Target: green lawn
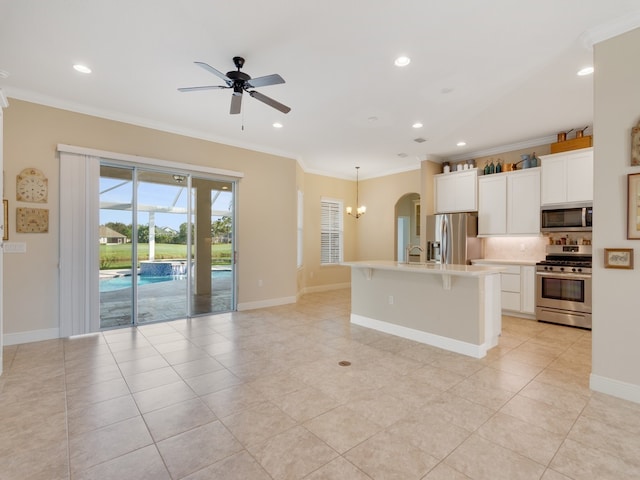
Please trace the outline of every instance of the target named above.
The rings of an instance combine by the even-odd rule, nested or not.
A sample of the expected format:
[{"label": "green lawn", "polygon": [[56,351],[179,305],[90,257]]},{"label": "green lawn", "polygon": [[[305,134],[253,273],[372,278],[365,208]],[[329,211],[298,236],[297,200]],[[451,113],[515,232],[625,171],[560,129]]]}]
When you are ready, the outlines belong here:
[{"label": "green lawn", "polygon": [[[118,245],[100,245],[100,269],[114,269],[131,268],[131,256],[132,244],[120,244]],[[155,246],[155,260],[168,259],[186,259],[187,245],[173,244],[157,244]],[[232,248],[231,244],[214,244],[212,247],[212,265],[230,265],[232,257]],[[148,260],[149,248],[148,244],[140,244],[138,246],[138,260]]]}]

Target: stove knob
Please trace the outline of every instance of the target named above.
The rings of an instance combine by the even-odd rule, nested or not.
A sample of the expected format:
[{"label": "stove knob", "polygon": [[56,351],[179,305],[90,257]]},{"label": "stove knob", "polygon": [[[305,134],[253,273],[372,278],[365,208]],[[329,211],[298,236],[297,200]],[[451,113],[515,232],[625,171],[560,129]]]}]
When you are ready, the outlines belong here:
[{"label": "stove knob", "polygon": [[562,271],[564,271],[564,267],[560,267],[560,271],[564,272]]},{"label": "stove knob", "polygon": [[576,272],[577,271],[576,268],[572,268],[572,272]]},{"label": "stove knob", "polygon": [[582,268],[578,268],[577,271],[577,272],[581,273],[582,272]]}]

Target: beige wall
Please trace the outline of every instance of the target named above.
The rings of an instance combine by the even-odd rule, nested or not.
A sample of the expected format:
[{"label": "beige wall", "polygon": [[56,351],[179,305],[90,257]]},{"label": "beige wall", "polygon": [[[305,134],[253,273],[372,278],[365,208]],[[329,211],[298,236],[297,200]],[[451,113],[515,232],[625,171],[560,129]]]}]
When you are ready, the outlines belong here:
[{"label": "beige wall", "polygon": [[406,172],[360,181],[360,191],[359,196],[362,204],[366,205],[367,213],[358,220],[347,218],[353,224],[357,223],[357,234],[354,254],[351,260],[394,260],[396,249],[396,219],[395,208],[396,204],[405,194],[412,193],[421,194],[421,170],[414,170]]},{"label": "beige wall", "polygon": [[[4,254],[4,333],[43,331],[58,328],[58,233],[59,165],[56,154],[56,146],[61,143],[102,150],[244,172],[245,177],[240,181],[237,218],[239,303],[249,305],[289,300],[296,295],[295,255],[296,247],[296,187],[297,172],[295,160],[158,131],[11,99],[5,112],[4,133],[4,160],[5,196],[10,204],[9,242],[26,242],[27,254]],[[15,230],[15,177],[24,167],[37,167],[49,178],[49,202],[42,206],[50,210],[50,226],[48,234],[17,234]],[[258,280],[262,280],[263,286],[258,288]],[[18,206],[36,206],[22,203]]]},{"label": "beige wall", "polygon": [[[595,45],[595,83],[594,130],[597,134],[594,143],[595,172],[594,189],[594,220],[595,226],[593,234],[594,253],[593,288],[593,354],[592,387],[640,402],[640,297],[639,293],[640,277],[638,241],[626,240],[627,188],[627,174],[640,172],[640,167],[630,167],[630,131],[640,120],[640,91],[638,87],[640,76],[640,28]],[[603,251],[606,247],[635,249],[636,267],[632,270],[603,269]]]},{"label": "beige wall", "polygon": [[[307,291],[311,291],[340,286],[348,286],[350,282],[350,268],[342,266],[320,266],[320,204],[322,196],[343,201],[345,206],[352,205],[355,209],[355,182],[351,181],[313,174],[304,174],[304,267],[301,274],[303,288]],[[344,214],[344,261],[357,260],[354,246],[358,233],[357,223],[362,221],[368,214],[358,220]]]}]

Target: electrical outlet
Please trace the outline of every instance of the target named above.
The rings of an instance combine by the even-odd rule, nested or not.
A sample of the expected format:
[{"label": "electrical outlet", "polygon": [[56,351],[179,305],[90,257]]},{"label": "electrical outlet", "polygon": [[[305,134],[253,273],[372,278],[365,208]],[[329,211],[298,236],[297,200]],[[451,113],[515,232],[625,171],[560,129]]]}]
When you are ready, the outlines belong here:
[{"label": "electrical outlet", "polygon": [[263,285],[263,281],[264,280],[260,279],[258,281],[258,287],[262,287]]},{"label": "electrical outlet", "polygon": [[520,251],[523,252],[525,251],[525,245],[526,244],[522,243],[520,245]]},{"label": "electrical outlet", "polygon": [[394,303],[394,296],[390,295],[388,297],[388,301],[389,305],[393,305]]}]

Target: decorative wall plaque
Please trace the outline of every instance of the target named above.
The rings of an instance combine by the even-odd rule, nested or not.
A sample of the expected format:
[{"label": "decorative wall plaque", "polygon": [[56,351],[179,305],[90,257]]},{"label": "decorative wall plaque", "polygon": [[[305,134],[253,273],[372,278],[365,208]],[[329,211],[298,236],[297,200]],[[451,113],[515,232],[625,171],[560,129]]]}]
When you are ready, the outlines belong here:
[{"label": "decorative wall plaque", "polygon": [[19,201],[37,203],[46,203],[48,198],[48,180],[40,170],[33,168],[26,168],[20,172],[16,179],[16,199]]},{"label": "decorative wall plaque", "polygon": [[47,233],[49,225],[49,209],[33,208],[16,208],[16,231],[20,233]]}]

